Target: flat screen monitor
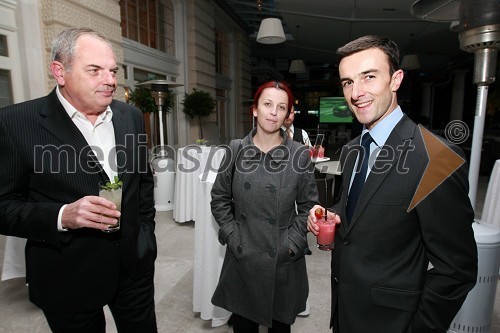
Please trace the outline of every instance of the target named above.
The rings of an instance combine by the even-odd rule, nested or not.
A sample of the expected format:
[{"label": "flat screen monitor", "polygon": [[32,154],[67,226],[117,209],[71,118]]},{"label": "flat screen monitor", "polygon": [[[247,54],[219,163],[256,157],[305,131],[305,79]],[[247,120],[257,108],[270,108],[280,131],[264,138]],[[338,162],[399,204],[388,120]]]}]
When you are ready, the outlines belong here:
[{"label": "flat screen monitor", "polygon": [[319,123],[352,123],[352,114],[344,97],[320,97],[319,106]]}]

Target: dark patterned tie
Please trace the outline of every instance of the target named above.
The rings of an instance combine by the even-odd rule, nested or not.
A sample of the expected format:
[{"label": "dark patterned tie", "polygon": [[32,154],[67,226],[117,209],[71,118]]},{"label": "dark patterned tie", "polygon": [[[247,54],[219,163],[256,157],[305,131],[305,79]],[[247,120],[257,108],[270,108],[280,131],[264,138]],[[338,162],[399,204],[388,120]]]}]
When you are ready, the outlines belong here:
[{"label": "dark patterned tie", "polygon": [[359,171],[355,176],[350,189],[349,194],[346,210],[347,224],[349,224],[354,213],[358,200],[363,188],[366,178],[369,157],[370,155],[370,145],[373,141],[371,136],[368,132],[363,135],[361,143],[362,148],[359,155],[358,160],[358,167],[361,162],[361,167]]}]

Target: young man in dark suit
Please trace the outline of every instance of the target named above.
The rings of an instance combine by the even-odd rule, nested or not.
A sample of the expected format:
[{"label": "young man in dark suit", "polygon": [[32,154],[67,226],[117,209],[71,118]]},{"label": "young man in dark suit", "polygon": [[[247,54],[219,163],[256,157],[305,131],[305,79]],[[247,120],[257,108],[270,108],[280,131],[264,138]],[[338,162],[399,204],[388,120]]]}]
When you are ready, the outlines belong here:
[{"label": "young man in dark suit", "polygon": [[[26,254],[27,279],[30,300],[42,309],[52,330],[56,332],[105,332],[103,306],[109,305],[119,332],[157,332],[154,304],[154,264],[157,252],[155,234],[155,214],[153,194],[153,179],[147,159],[147,145],[142,114],[137,108],[112,99],[117,86],[116,74],[119,68],[109,40],[103,35],[90,29],[79,28],[63,30],[53,41],[50,69],[58,85],[50,94],[41,98],[0,109],[0,233],[27,239]],[[120,213],[114,203],[98,196],[98,182],[112,180],[116,177],[124,184]],[[113,232],[102,232],[117,223],[120,219],[120,230]]]},{"label": "young man in dark suit", "polygon": [[[463,152],[456,146],[434,135],[408,118],[397,104],[397,92],[405,75],[398,65],[399,53],[397,45],[386,37],[366,36],[353,41],[338,49],[340,82],[351,110],[364,128],[361,135],[354,139],[345,146],[341,155],[342,185],[340,201],[332,208],[338,213],[334,249],[332,253],[332,305],[330,325],[335,333],[416,333],[445,332],[471,289],[476,284],[477,268],[477,251],[472,228],[474,214],[468,195],[467,167]],[[309,213],[308,228],[314,235],[318,233],[314,211],[321,206],[315,206]]]}]

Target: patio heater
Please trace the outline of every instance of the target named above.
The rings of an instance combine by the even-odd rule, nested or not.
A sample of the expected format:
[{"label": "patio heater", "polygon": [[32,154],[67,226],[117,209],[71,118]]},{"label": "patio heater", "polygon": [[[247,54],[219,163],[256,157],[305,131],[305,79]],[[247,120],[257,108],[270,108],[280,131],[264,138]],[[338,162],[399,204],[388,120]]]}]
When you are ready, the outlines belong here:
[{"label": "patio heater", "polygon": [[[411,8],[412,14],[425,20],[434,21],[452,21],[453,30],[459,32],[460,49],[474,54],[474,64],[473,83],[477,85],[477,96],[469,170],[469,197],[473,206],[476,202],[477,188],[478,183],[488,90],[488,86],[495,81],[495,77],[498,53],[500,46],[500,0],[421,0],[415,2]],[[500,229],[494,226],[475,221],[472,225],[478,250],[478,276],[476,285],[469,293],[461,308],[450,325],[448,332],[452,333],[473,332],[490,332],[494,301],[500,262]]]},{"label": "patio heater", "polygon": [[158,109],[160,144],[159,150],[154,146],[152,150],[151,166],[153,171],[155,183],[154,188],[155,207],[157,211],[165,211],[172,210],[174,206],[175,163],[175,150],[170,146],[165,146],[163,119],[163,109],[166,100],[170,93],[169,88],[183,86],[183,84],[172,82],[165,80],[151,80],[137,84],[137,86],[143,86],[151,90],[151,94],[155,100]]}]

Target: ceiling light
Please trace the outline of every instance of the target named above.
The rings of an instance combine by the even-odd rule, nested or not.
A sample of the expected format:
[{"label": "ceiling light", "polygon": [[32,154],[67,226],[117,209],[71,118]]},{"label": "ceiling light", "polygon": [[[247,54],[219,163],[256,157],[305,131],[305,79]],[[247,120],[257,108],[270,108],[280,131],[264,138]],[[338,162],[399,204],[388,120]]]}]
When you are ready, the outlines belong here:
[{"label": "ceiling light", "polygon": [[301,59],[296,59],[292,61],[289,69],[289,73],[296,74],[306,73],[307,72],[305,64],[303,60]]},{"label": "ceiling light", "polygon": [[259,30],[256,38],[257,42],[264,44],[276,44],[284,42],[286,39],[283,28],[281,20],[277,18],[266,18],[261,21]]}]

